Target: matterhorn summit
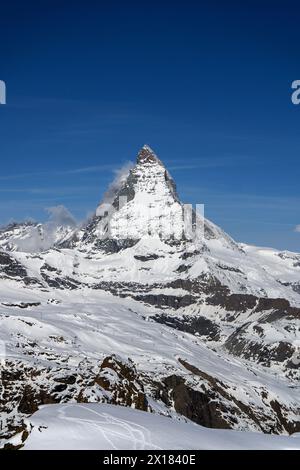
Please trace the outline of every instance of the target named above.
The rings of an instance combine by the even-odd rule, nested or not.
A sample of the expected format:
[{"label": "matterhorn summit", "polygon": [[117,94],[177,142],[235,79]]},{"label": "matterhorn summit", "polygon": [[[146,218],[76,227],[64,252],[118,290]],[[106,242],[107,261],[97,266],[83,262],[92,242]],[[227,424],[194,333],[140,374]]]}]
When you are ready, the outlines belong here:
[{"label": "matterhorn summit", "polygon": [[78,238],[81,248],[111,249],[115,250],[119,247],[131,246],[141,240],[157,238],[163,240],[167,243],[181,242],[187,239],[192,239],[195,235],[198,220],[198,231],[200,232],[203,221],[200,214],[197,218],[191,207],[180,202],[177,193],[174,181],[162,162],[148,145],[144,145],[138,154],[135,166],[129,172],[127,177],[123,180],[108,204],[106,198],[99,205],[95,215],[86,227],[82,235]]},{"label": "matterhorn summit", "polygon": [[127,176],[123,176],[117,187],[100,203],[94,215],[85,227],[70,235],[69,239],[65,239],[61,247],[72,247],[76,246],[83,250],[92,250],[117,251],[136,244],[140,240],[158,239],[168,244],[180,244],[188,242],[193,242],[200,246],[205,246],[205,238],[222,240],[222,245],[238,249],[234,241],[218,227],[204,218],[204,204],[198,204],[195,208],[190,204],[185,204],[180,201],[178,196],[175,182],[162,162],[148,145],[144,145],[138,154],[134,167],[129,170]]}]

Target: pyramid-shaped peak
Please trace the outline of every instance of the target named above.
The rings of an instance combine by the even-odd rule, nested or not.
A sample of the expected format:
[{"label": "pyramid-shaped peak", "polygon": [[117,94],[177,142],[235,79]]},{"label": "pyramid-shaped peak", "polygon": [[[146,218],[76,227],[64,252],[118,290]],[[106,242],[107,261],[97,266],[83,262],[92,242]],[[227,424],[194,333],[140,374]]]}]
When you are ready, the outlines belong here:
[{"label": "pyramid-shaped peak", "polygon": [[146,145],[144,145],[139,152],[137,158],[137,163],[142,164],[148,163],[152,164],[157,163],[163,166],[162,162],[159,159],[155,153],[151,148],[150,146]]}]

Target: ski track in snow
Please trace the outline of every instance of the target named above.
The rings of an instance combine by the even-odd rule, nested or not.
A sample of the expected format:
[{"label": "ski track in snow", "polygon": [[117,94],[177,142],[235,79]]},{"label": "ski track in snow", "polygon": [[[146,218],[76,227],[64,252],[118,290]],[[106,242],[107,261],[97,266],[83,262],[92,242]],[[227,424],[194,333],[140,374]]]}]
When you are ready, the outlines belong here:
[{"label": "ski track in snow", "polygon": [[[133,450],[142,450],[151,448],[152,449],[160,450],[161,448],[153,444],[151,440],[151,434],[147,428],[136,423],[125,420],[119,419],[104,412],[101,413],[92,409],[86,408],[82,405],[78,405],[78,408],[85,410],[87,415],[92,414],[96,415],[98,417],[97,421],[85,418],[80,418],[81,422],[89,423],[102,433],[103,437],[111,447],[117,450],[118,448],[114,443],[113,437],[124,438],[124,434],[128,436],[133,446]],[[73,418],[67,415],[68,408],[72,409],[71,405],[66,405],[65,407],[59,410],[58,417],[72,422],[77,422],[77,418]]]},{"label": "ski track in snow", "polygon": [[[300,449],[300,443],[299,436],[289,437],[272,436],[255,433],[226,430],[209,429],[192,423],[181,423],[168,418],[119,406],[92,404],[74,404],[70,405],[46,405],[33,415],[30,421],[33,426],[33,430],[25,444],[25,450],[44,449],[62,449],[62,439],[67,449],[106,449],[119,450],[126,449],[130,450],[195,449]],[[165,443],[164,447],[158,444]]]}]

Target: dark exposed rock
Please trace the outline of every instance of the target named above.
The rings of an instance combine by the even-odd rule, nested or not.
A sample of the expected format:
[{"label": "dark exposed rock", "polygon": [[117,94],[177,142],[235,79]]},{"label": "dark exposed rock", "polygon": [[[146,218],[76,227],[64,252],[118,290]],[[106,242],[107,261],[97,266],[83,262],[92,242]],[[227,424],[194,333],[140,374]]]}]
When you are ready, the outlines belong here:
[{"label": "dark exposed rock", "polygon": [[76,381],[76,376],[74,375],[65,375],[67,376],[59,377],[54,377],[53,381],[54,380],[56,382],[69,385],[74,385]]},{"label": "dark exposed rock", "polygon": [[164,379],[163,383],[165,387],[164,393],[159,396],[165,399],[165,403],[170,406],[172,401],[175,410],[182,415],[203,426],[214,428],[228,429],[231,427],[227,421],[221,415],[227,411],[222,404],[215,401],[207,394],[193,389],[186,385],[185,381],[181,376],[173,375]]},{"label": "dark exposed rock", "polygon": [[176,272],[181,273],[188,271],[188,269],[191,267],[188,265],[183,264],[179,266],[176,270]]},{"label": "dark exposed rock", "polygon": [[32,302],[26,303],[22,302],[17,304],[11,303],[3,303],[1,304],[7,307],[15,307],[23,309],[27,309],[27,308],[40,306],[42,304],[39,302]]},{"label": "dark exposed rock", "polygon": [[57,392],[59,393],[65,391],[67,388],[67,384],[57,384],[59,385],[55,385],[52,390],[53,393],[57,393]]},{"label": "dark exposed rock", "polygon": [[285,311],[289,306],[290,308],[290,304],[288,300],[279,298],[275,299],[271,298],[260,298],[259,300],[258,298],[258,303],[255,309],[256,312],[260,312],[266,310],[270,310],[272,309]]},{"label": "dark exposed rock", "polygon": [[241,270],[235,267],[231,266],[224,265],[218,264],[217,266],[221,269],[227,271],[243,274],[244,274]]},{"label": "dark exposed rock", "polygon": [[48,285],[50,287],[58,289],[67,289],[71,290],[78,289],[82,284],[74,279],[67,276],[68,277],[60,277],[57,275],[54,277],[49,276],[45,271],[41,271],[41,275],[44,280]]},{"label": "dark exposed rock", "polygon": [[160,256],[156,254],[150,254],[145,256],[141,255],[136,255],[133,257],[137,260],[144,262],[152,260],[156,260],[156,259],[160,258]]},{"label": "dark exposed rock", "polygon": [[133,362],[129,358],[126,363],[116,356],[113,355],[105,358],[101,364],[100,371],[94,381],[103,388],[103,389],[111,394],[110,403],[127,406],[146,411],[148,408],[148,404],[143,385],[139,379]]},{"label": "dark exposed rock", "polygon": [[55,273],[60,274],[61,274],[61,270],[58,269],[46,263],[43,263],[45,264],[41,267],[41,271],[57,272]]},{"label": "dark exposed rock", "polygon": [[37,279],[29,277],[25,268],[25,267],[20,264],[14,257],[9,254],[5,252],[0,252],[0,278],[9,279],[19,279],[26,285],[34,285],[43,286]]},{"label": "dark exposed rock", "polygon": [[49,393],[42,389],[36,390],[29,385],[25,385],[22,393],[22,397],[19,403],[18,408],[18,412],[28,415],[32,414],[38,410],[39,405],[46,404],[51,404],[59,402],[54,399]]},{"label": "dark exposed rock", "polygon": [[300,309],[295,307],[288,307],[288,308],[280,310],[275,310],[265,315],[264,316],[261,321],[266,322],[266,321],[270,322],[274,322],[283,318],[287,318],[292,320],[295,319],[300,319]]},{"label": "dark exposed rock", "polygon": [[27,277],[27,272],[25,268],[19,263],[13,257],[6,253],[0,252],[0,271],[4,272],[7,276],[14,277],[20,277],[22,278]]},{"label": "dark exposed rock", "polygon": [[171,307],[175,309],[175,310],[192,304],[196,302],[196,298],[191,295],[176,296],[163,294],[156,294],[158,295],[150,294],[145,295],[134,295],[133,298],[139,301],[162,308],[163,307]]},{"label": "dark exposed rock", "polygon": [[[272,413],[270,425],[270,412],[268,415],[264,415],[261,410],[257,409],[250,404],[248,405],[242,402],[229,392],[227,386],[219,380],[200,370],[186,361],[179,359],[179,362],[188,370],[197,376],[201,377],[209,383],[209,390],[208,394],[213,402],[218,401],[218,395],[223,397],[222,405],[219,409],[218,406],[211,408],[211,413],[206,414],[204,421],[210,423],[210,419],[213,418],[214,427],[220,427],[215,425],[219,420],[219,412],[222,414],[224,399],[227,400],[226,414],[233,412],[238,416],[244,414],[260,428],[263,432],[280,433],[284,431],[291,433],[296,432],[300,429],[300,422],[291,420],[289,418],[289,411],[285,406],[280,404],[277,400],[272,400],[270,403],[270,410]],[[268,404],[268,395],[266,391],[264,398]],[[215,421],[215,416],[217,416],[217,421]]]},{"label": "dark exposed rock", "polygon": [[163,314],[159,314],[152,317],[151,318],[157,322],[161,323],[181,331],[187,332],[193,334],[197,334],[200,336],[205,336],[212,340],[218,341],[220,337],[220,328],[217,324],[206,318],[202,316],[189,316],[185,315],[181,317],[177,317],[172,315]]},{"label": "dark exposed rock", "polygon": [[282,432],[284,428],[274,411],[272,418],[268,412],[266,416],[262,410],[257,410],[253,405],[242,402],[235,397],[229,390],[226,384],[212,376],[202,371],[180,358],[179,361],[185,369],[195,376],[199,378],[199,385],[197,389],[193,388],[189,382],[182,377],[174,374],[165,378],[159,383],[154,383],[155,394],[154,399],[161,400],[168,406],[173,406],[176,411],[186,417],[203,426],[217,428],[229,429],[237,425],[239,419],[245,420],[254,425],[261,431],[278,433]]},{"label": "dark exposed rock", "polygon": [[200,254],[200,250],[195,250],[191,252],[186,251],[181,255],[181,259],[185,260],[198,255]]},{"label": "dark exposed rock", "polygon": [[[67,368],[36,368],[26,363],[9,361],[1,370],[0,383],[1,394],[0,399],[0,409],[7,417],[5,428],[0,428],[0,439],[8,439],[13,435],[20,432],[24,426],[24,418],[37,411],[39,406],[44,404],[65,403],[72,401],[81,402],[98,401],[133,407],[144,411],[148,411],[148,403],[143,384],[139,377],[133,362],[129,359],[125,361],[113,355],[104,359],[98,371],[92,371],[87,368],[80,370],[77,375],[73,373]],[[11,413],[14,409],[18,413]],[[97,394],[92,395],[97,389]]]},{"label": "dark exposed rock", "polygon": [[264,329],[260,326],[256,324],[253,326],[253,330],[257,333],[258,333],[259,336],[262,337],[264,336]]},{"label": "dark exposed rock", "polygon": [[283,362],[284,361],[288,358],[292,357],[295,351],[295,349],[291,343],[280,341],[279,342],[274,344],[275,348],[274,347],[274,351],[272,351],[271,358],[273,361]]},{"label": "dark exposed rock", "polygon": [[[264,365],[269,366],[271,361],[282,362],[289,360],[295,352],[295,347],[290,343],[282,341],[270,343],[272,344],[264,343],[262,339],[256,341],[252,339],[250,340],[247,334],[248,327],[251,327],[251,323],[247,322],[228,337],[225,343],[225,347],[230,353],[247,359],[251,359],[261,363]],[[252,329],[257,332],[261,339],[264,335],[264,331],[262,326],[256,325]]]},{"label": "dark exposed rock", "polygon": [[229,311],[245,312],[249,309],[253,309],[256,305],[257,299],[254,295],[248,294],[231,294],[229,295],[225,292],[218,292],[211,297],[207,299],[207,303],[210,305],[220,306]]},{"label": "dark exposed rock", "polygon": [[277,400],[270,400],[270,405],[276,415],[278,420],[283,428],[284,429],[290,434],[292,434],[300,432],[300,421],[294,421],[289,419],[288,417],[288,413],[285,414],[283,413],[289,411],[283,407]]},{"label": "dark exposed rock", "polygon": [[100,240],[100,239],[95,241],[94,246],[96,251],[97,250],[102,251],[106,253],[117,253],[121,251],[122,250],[129,248],[133,246],[137,243],[137,240],[129,239],[124,240],[110,239],[106,239]]},{"label": "dark exposed rock", "polygon": [[238,313],[247,311],[252,309],[253,313],[271,311],[268,315],[263,316],[261,321],[268,321],[270,322],[278,320],[284,317],[296,318],[300,318],[300,309],[295,307],[291,307],[288,300],[280,298],[273,298],[259,297],[249,294],[229,294],[227,290],[222,287],[218,286],[215,293],[210,297],[207,298],[206,303],[209,305],[219,306],[229,311],[233,311]]}]

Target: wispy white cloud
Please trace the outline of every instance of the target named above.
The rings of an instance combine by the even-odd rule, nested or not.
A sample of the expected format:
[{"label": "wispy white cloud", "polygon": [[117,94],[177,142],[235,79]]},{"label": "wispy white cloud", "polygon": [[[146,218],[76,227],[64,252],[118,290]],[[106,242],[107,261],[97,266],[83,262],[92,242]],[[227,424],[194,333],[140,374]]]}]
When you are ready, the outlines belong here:
[{"label": "wispy white cloud", "polygon": [[116,165],[106,164],[107,165],[102,165],[90,166],[74,169],[64,171],[59,174],[78,174],[89,173],[107,171],[117,171],[117,167]]},{"label": "wispy white cloud", "polygon": [[188,158],[186,163],[182,163],[182,161],[174,160],[165,163],[169,171],[180,171],[198,169],[205,169],[226,167],[230,167],[238,165],[246,165],[249,163],[253,162],[253,158],[249,156],[245,155],[227,155],[223,156],[217,156],[193,158]]},{"label": "wispy white cloud", "polygon": [[73,227],[71,226],[76,226],[77,223],[75,218],[71,213],[66,207],[62,205],[57,205],[59,206],[54,206],[46,208],[46,212],[47,211],[49,215],[49,219],[48,223],[50,223],[54,225],[55,226],[60,226],[60,225]]},{"label": "wispy white cloud", "polygon": [[297,225],[294,230],[296,232],[300,233],[300,225]]},{"label": "wispy white cloud", "polygon": [[123,184],[128,176],[130,171],[133,167],[135,163],[128,161],[120,168],[114,171],[115,175],[113,180],[108,187],[107,191],[105,192],[101,202],[97,210],[97,215],[102,215],[104,208],[112,203],[116,194]]},{"label": "wispy white cloud", "polygon": [[27,173],[16,173],[9,175],[1,175],[0,178],[1,181],[6,181],[18,179],[47,176],[59,176],[75,174],[79,174],[99,172],[108,171],[112,171],[117,169],[117,165],[109,164],[105,164],[103,165],[89,166],[72,169],[57,171],[56,170],[52,171],[47,171]]},{"label": "wispy white cloud", "polygon": [[216,186],[213,191],[212,188],[202,186],[197,187],[193,186],[187,186],[183,185],[181,188],[185,195],[193,198],[197,197],[198,200],[204,203],[208,200],[210,205],[221,207],[240,208],[245,208],[277,210],[293,211],[300,206],[300,197],[286,196],[262,195],[253,193],[231,192],[224,189],[218,189]]},{"label": "wispy white cloud", "polygon": [[61,196],[72,194],[77,195],[75,194],[89,192],[99,190],[99,186],[93,186],[89,185],[81,186],[67,186],[62,185],[61,187],[53,186],[48,187],[44,186],[45,187],[21,188],[6,188],[4,187],[0,188],[0,193],[4,194],[7,193],[11,194],[16,193],[32,194],[33,195],[53,194]]}]

